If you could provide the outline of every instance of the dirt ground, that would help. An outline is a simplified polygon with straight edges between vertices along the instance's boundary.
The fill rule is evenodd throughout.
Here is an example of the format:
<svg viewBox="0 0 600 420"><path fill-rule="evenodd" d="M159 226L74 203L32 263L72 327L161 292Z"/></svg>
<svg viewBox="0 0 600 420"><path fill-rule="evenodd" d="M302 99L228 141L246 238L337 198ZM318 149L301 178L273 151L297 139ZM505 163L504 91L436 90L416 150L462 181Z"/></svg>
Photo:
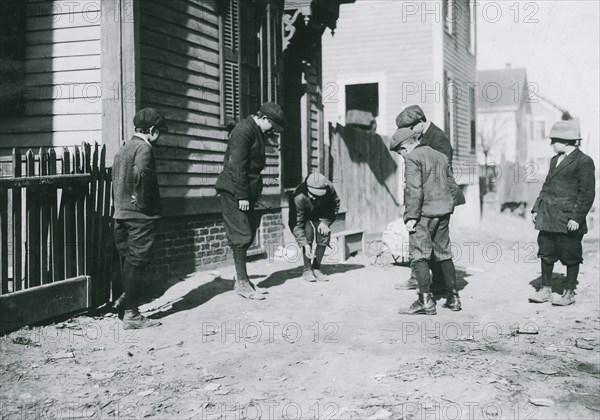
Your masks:
<svg viewBox="0 0 600 420"><path fill-rule="evenodd" d="M600 310L598 238L591 234L587 239L576 304L566 308L528 303L527 298L539 284L539 265L535 256L535 232L527 220L501 215L488 218L481 229L453 233L463 310L455 313L438 306L437 316L399 316L396 311L415 300L415 291L394 291L394 283L409 276L408 267L371 267L362 255L341 263L331 260L324 271L332 274L330 283L305 283L297 262L260 260L248 266L253 280L270 291L265 301L246 301L232 292L232 267L218 273L203 272L166 282L154 298L141 309L163 323L162 327L140 331L124 331L115 316L81 317L45 326L23 329L0 338L0 406L1 418L31 418L281 419L311 419L600 419ZM565 268L557 266L555 289L558 293Z"/></svg>

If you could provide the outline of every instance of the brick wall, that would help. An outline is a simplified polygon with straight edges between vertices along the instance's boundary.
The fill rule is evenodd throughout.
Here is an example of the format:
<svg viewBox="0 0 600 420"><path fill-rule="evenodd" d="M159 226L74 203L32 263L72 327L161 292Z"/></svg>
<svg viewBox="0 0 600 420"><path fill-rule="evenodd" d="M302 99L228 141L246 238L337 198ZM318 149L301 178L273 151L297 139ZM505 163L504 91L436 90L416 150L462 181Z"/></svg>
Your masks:
<svg viewBox="0 0 600 420"><path fill-rule="evenodd" d="M151 267L152 277L187 274L197 271L213 269L217 267L232 264L231 252L228 246L222 219L220 215L201 215L193 216L166 218L161 219L155 244L152 252ZM262 249L270 256L283 242L283 228L281 210L275 212L263 213L258 233Z"/></svg>

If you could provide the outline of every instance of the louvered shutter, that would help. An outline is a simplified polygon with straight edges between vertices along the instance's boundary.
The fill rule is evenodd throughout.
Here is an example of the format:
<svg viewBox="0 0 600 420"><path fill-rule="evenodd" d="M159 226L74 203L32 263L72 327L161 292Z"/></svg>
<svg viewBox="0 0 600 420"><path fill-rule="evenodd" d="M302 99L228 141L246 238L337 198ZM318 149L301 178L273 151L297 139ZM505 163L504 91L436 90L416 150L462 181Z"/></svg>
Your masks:
<svg viewBox="0 0 600 420"><path fill-rule="evenodd" d="M239 0L220 0L222 8L223 34L223 87L224 91L223 98L223 110L225 117L225 123L233 120L238 121L240 118L240 35L239 31L240 19L239 21L240 11Z"/></svg>
<svg viewBox="0 0 600 420"><path fill-rule="evenodd" d="M240 28L241 66L240 77L241 93L240 102L242 119L259 110L261 98L260 47L259 33L261 22L263 15L260 13L261 7L251 0L245 0L240 2Z"/></svg>

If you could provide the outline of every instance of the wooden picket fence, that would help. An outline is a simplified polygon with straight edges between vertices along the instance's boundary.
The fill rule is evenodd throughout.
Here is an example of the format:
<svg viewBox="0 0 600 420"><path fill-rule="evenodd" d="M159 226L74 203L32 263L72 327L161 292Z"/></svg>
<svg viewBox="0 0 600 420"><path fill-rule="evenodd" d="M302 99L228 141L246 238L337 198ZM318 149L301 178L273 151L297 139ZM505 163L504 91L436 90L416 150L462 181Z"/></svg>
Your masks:
<svg viewBox="0 0 600 420"><path fill-rule="evenodd" d="M36 156L30 148L23 156L18 149L13 149L12 160L12 174L0 178L0 245L1 297L21 291L28 290L82 276L89 276L91 284L89 307L98 307L111 301L111 294L120 292L118 283L110 281L119 274L114 271L119 265L112 235L111 202L111 168L106 167L105 145L84 143L80 146L59 150L60 156L54 148L40 149Z"/></svg>

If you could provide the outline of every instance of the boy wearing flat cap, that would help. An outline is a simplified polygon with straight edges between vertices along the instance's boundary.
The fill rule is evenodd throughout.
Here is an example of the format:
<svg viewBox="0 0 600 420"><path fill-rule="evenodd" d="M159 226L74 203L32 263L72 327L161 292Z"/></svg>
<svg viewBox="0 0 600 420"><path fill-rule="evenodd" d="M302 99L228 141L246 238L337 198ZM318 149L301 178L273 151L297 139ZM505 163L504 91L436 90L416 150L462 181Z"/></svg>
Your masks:
<svg viewBox="0 0 600 420"><path fill-rule="evenodd" d="M550 302L556 306L566 306L575 303L575 292L578 282L579 267L582 262L582 239L587 230L586 217L595 199L595 168L593 160L575 146L580 139L578 124L572 120L555 122L550 133L551 145L556 155L551 159L549 172L538 197L532 209L532 219L536 229L539 230L538 238L539 256L541 260L542 288L528 300L537 303ZM566 280L562 297L553 300L551 282L554 264L559 260L566 268Z"/></svg>
<svg viewBox="0 0 600 420"><path fill-rule="evenodd" d="M407 309L401 309L398 313L436 315L436 304L430 291L431 281L429 262L434 261L438 264L447 289L447 299L443 306L453 311L460 311L461 305L456 287L456 275L451 253L449 233L449 222L458 198L458 186L455 181L446 156L430 147L419 142L418 134L407 128L402 128L397 130L392 139L390 149L402 155L405 161L405 185L404 196L405 208L404 219L409 235L409 256L412 272L418 283L418 299Z"/></svg>
<svg viewBox="0 0 600 420"><path fill-rule="evenodd" d="M150 252L156 236L157 224L161 211L161 203L153 149L161 134L169 132L164 116L155 108L145 108L138 111L134 117L135 133L123 146L115 156L112 170L114 210L114 236L116 247L122 259L122 277L125 293L115 303L115 307L120 314L124 309L123 321L124 329L137 329L158 326L160 322L143 317L140 313L138 307L144 272L150 261Z"/></svg>
<svg viewBox="0 0 600 420"><path fill-rule="evenodd" d="M328 277L321 272L321 264L326 248L329 244L331 235L330 226L334 221L340 206L340 200L333 186L324 175L315 172L307 177L296 189L291 202L289 226L297 241L303 250L303 279L309 282L322 281L328 281ZM313 254L313 242L317 243Z"/></svg>
<svg viewBox="0 0 600 420"><path fill-rule="evenodd" d="M246 267L247 251L254 240L260 221L260 217L254 209L262 192L262 183L261 172L265 166L266 159L265 148L268 140L267 136L274 132L283 132L284 116L282 108L276 103L269 102L263 104L258 112L235 125L230 135L228 144L224 158L224 167L217 180L216 189L220 197L221 208L227 239L233 254L236 273L235 289L238 294L245 298L259 300L264 299L264 291L254 286L249 280Z"/></svg>
<svg viewBox="0 0 600 420"><path fill-rule="evenodd" d="M428 121L421 107L417 105L410 105L400 112L396 119L397 128L408 128L417 134L421 144L428 146L441 153L447 157L449 165L452 166L453 153L453 149L448 138L444 132L432 122ZM432 272L432 289L438 290L444 288L443 281L443 276L437 263L432 261L429 266ZM407 282L403 282L396 285L396 289L413 289L417 287L417 283L416 279L411 277ZM459 188L458 195L457 205L465 204L465 198Z"/></svg>

